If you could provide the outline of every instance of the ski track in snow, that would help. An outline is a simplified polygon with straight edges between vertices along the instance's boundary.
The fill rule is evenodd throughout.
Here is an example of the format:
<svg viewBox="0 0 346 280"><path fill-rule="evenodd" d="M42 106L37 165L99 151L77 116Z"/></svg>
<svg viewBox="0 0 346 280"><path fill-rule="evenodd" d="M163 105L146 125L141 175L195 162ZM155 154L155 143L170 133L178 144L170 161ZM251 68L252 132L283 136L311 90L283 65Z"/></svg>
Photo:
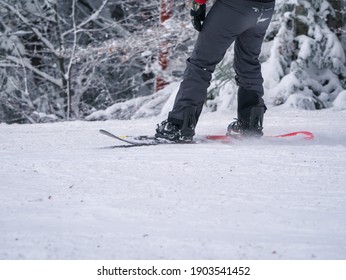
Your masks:
<svg viewBox="0 0 346 280"><path fill-rule="evenodd" d="M265 115L265 134L276 134L299 130L308 130L314 132L316 139L312 141L275 140L247 141L229 145L217 143L190 145L167 145L129 148L103 149L120 143L97 132L102 127L119 135L152 134L156 125L161 119L156 118L126 121L86 122L72 122L30 125L0 125L0 193L0 259L346 259L346 253L346 167L346 111L325 110L321 111L297 111L274 108ZM204 113L196 130L197 134L222 134L231 119L227 113Z"/></svg>

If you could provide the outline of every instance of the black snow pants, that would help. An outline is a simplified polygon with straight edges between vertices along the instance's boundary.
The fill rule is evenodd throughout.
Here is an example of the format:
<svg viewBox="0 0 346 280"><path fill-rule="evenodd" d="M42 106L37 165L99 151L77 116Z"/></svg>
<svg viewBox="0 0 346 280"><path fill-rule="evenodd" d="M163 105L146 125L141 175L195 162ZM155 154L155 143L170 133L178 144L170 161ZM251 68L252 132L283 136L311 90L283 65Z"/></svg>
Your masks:
<svg viewBox="0 0 346 280"><path fill-rule="evenodd" d="M223 58L227 50L234 41L234 67L236 75L235 77L238 87L238 119L246 118L249 111L253 106L264 106L263 95L263 81L260 64L258 58L260 54L263 40L274 10L275 1L261 0L254 1L248 0L217 0L209 12L203 24L201 32L200 32L191 57L187 59L187 66L172 110L168 116L168 121L176 124L181 125L187 110L194 115L196 123L202 110L203 105L207 98L207 88L209 87L211 79L216 66Z"/></svg>

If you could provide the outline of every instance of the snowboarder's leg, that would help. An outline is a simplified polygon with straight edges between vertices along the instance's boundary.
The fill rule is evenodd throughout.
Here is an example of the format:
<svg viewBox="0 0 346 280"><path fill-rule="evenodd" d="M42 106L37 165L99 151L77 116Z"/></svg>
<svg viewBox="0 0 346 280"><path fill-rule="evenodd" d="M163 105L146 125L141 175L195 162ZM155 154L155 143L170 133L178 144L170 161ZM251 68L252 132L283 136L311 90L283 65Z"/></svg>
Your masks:
<svg viewBox="0 0 346 280"><path fill-rule="evenodd" d="M195 118L197 122L204 103L207 97L207 88L209 87L212 76L216 66L223 58L227 50L234 41L237 35L241 33L247 28L246 23L242 25L246 18L240 9L234 7L234 5L238 5L242 8L241 4L227 5L221 1L217 1L213 6L208 14L200 32L193 52L191 56L187 61L187 67L185 71L181 85L176 97L173 109L169 114L168 120L177 124L182 124L184 112L189 107L193 107L196 114Z"/></svg>
<svg viewBox="0 0 346 280"><path fill-rule="evenodd" d="M253 130L254 134L262 135L262 131L263 115L266 109L263 98L263 80L261 70L261 66L258 58L260 54L263 40L273 12L274 1L273 3L267 3L264 5L258 5L257 9L254 9L254 13L257 18L254 26L250 28L238 36L235 42L235 51L234 66L236 73L236 80L239 87L238 92L238 119L243 130Z"/></svg>

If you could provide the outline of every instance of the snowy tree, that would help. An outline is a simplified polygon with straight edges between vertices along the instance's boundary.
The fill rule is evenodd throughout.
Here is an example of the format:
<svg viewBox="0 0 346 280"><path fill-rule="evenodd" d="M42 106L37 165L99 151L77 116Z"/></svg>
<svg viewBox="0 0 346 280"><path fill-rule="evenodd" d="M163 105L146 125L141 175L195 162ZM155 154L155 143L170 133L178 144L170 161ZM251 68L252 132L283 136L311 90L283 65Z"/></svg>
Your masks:
<svg viewBox="0 0 346 280"><path fill-rule="evenodd" d="M144 87L154 81L158 86L158 81L162 84L158 87L143 88L143 82L138 89L139 94L134 93L131 97L135 99L123 97L121 100L113 98L115 104L108 107L96 111L86 118L89 120L96 120L112 118L128 119L129 118L149 116L158 114L171 94L174 94L174 87L170 86L166 88L167 85L180 81L185 67L186 60L193 47L197 33L193 28L190 22L188 5L189 1L180 0L175 2L172 9L162 9L161 1L156 1L157 5L157 19L156 24L135 34L137 36L131 36L123 40L110 40L107 44L106 49L110 48L119 54L119 50L125 50L122 61L127 63L137 57L140 56L147 59L144 72L141 73L156 79L145 82ZM135 87L137 79L135 75L132 84L128 87ZM164 88L164 93L155 91L160 88ZM166 19L166 12L170 15ZM160 19L164 14L164 20ZM140 92L144 90L145 95Z"/></svg>
<svg viewBox="0 0 346 280"><path fill-rule="evenodd" d="M103 0L91 13L85 14L82 7L87 1L78 2L74 0L59 4L55 1L42 0L28 1L11 0L11 1L0 1L0 9L5 17L0 23L2 35L1 40L0 55L2 73L6 73L8 80L3 80L1 98L4 101L2 107L13 112L24 122L28 121L34 122L43 118L70 118L75 115L77 111L73 104L80 96L73 86L76 76L74 69L76 58L76 51L79 44L88 36L92 36L96 30L95 25L108 0ZM100 29L109 27L109 23L105 23Z"/></svg>
<svg viewBox="0 0 346 280"><path fill-rule="evenodd" d="M132 1L100 0L96 1L86 0L76 0L66 1L57 5L57 1L39 0L29 1L13 0L9 1L0 1L0 8L4 18L0 23L0 72L3 77L1 87L1 119L10 122L33 122L59 119L80 118L94 110L105 108L113 104L140 96L152 94L154 90L155 76L159 76L163 70L158 61L158 56L162 39L169 37L170 58L174 61L168 69L164 69L164 75L168 77L167 82L175 81L185 57L176 53L184 51L186 44L192 44L191 36L181 31L180 25L187 20L181 20L180 12L186 13L185 1L181 0L174 4L175 13L169 33L160 26L159 17L160 0Z"/></svg>
<svg viewBox="0 0 346 280"><path fill-rule="evenodd" d="M338 5L332 5L333 1L319 0L306 1L302 0L294 1L277 1L277 11L268 34L271 43L271 47L268 59L264 64L265 87L267 91L267 98L271 104L277 105L284 104L295 108L316 109L330 107L337 96L345 87L346 78L345 73L345 54L340 39L340 32L343 23L338 14Z"/></svg>

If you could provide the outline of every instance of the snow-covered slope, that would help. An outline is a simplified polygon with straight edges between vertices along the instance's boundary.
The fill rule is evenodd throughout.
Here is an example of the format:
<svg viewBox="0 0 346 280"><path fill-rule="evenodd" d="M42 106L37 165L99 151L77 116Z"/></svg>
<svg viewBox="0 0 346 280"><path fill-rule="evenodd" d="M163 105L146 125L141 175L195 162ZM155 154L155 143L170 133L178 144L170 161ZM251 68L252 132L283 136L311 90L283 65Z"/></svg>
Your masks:
<svg viewBox="0 0 346 280"><path fill-rule="evenodd" d="M0 259L346 259L346 253L346 167L346 111L325 110L321 111L296 111L273 108L266 115L265 134L282 133L297 130L311 130L317 137L313 142L295 141L253 141L228 145L218 143L190 145L166 145L134 148L103 149L118 143L98 133L98 128L104 128L119 134L151 134L160 118L141 119L130 121L76 122L30 125L0 125ZM196 134L223 133L232 116L219 112L202 114Z"/></svg>

